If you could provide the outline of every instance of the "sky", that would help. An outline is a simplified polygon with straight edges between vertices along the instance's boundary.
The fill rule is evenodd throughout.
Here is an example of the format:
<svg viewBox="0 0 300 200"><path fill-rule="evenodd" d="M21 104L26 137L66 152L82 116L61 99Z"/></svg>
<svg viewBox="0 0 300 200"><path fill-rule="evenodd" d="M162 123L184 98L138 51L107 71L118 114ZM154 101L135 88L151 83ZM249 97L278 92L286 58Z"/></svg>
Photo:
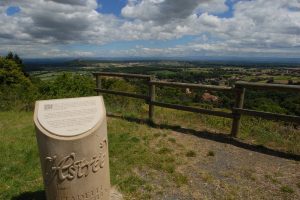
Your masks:
<svg viewBox="0 0 300 200"><path fill-rule="evenodd" d="M205 57L246 57L250 59L257 57L292 58L300 58L300 0L0 0L0 55L5 55L9 51L17 52L22 58L93 57L111 58L116 57L170 57L174 58Z"/></svg>

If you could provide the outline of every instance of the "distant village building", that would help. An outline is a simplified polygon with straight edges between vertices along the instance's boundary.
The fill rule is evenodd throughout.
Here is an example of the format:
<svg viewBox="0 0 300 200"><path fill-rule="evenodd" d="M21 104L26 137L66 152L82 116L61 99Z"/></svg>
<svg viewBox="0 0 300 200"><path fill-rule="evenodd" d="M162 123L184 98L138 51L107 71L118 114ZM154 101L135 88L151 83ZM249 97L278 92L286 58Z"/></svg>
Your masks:
<svg viewBox="0 0 300 200"><path fill-rule="evenodd" d="M206 92L204 94L203 92L202 99L203 101L214 102L218 102L219 101L219 97L218 97L214 95L209 94L211 93Z"/></svg>
<svg viewBox="0 0 300 200"><path fill-rule="evenodd" d="M190 89L188 88L187 87L185 91L186 95L191 95L192 93Z"/></svg>

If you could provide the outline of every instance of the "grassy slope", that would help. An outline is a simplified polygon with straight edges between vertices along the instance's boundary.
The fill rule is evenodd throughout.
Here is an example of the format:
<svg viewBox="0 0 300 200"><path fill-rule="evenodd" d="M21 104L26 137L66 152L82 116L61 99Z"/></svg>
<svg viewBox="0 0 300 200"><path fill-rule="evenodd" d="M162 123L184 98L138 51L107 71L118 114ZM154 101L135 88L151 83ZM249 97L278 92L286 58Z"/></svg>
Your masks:
<svg viewBox="0 0 300 200"><path fill-rule="evenodd" d="M257 145L262 145L274 149L278 150L292 153L296 154L300 154L300 129L295 129L292 125L279 122L273 122L268 120L264 120L259 118L247 117L242 117L241 125L241 129L238 137L248 143L251 143ZM161 108L156 108L156 119L157 123L162 124L175 125L179 125L186 128L197 130L206 129L208 132L230 134L232 120L218 117L185 112L180 111ZM172 112L172 115L169 113Z"/></svg>
<svg viewBox="0 0 300 200"><path fill-rule="evenodd" d="M253 117L243 116L241 122L241 129L239 133L238 138L252 144L265 146L275 150L278 150L295 154L300 154L300 127L294 128L292 124L271 121ZM207 132L227 134L230 134L232 120L224 118L181 111L170 109L155 107L155 122L163 127L165 125L180 128L185 128L195 130L207 130ZM123 116L125 112L126 115L131 117L147 119L148 111L148 106L144 104L139 111L129 112L127 108L125 107L121 109L116 109L111 106L108 106L108 111L116 112Z"/></svg>
<svg viewBox="0 0 300 200"><path fill-rule="evenodd" d="M170 136L170 130L166 129L157 129L141 124L133 123L117 118L109 118L108 123L110 150L111 179L113 185L117 185L122 192L126 195L127 199L146 199L154 195L162 195L164 190L164 184L172 188L176 188L187 184L187 177L175 168L183 162L185 157L194 157L194 152L189 150L187 146L177 145L176 140ZM32 118L32 113L26 113L2 112L0 115L0 185L0 199L9 199L16 197L25 192L32 192L41 191L43 187ZM242 131L239 137L253 143L260 144L285 151L289 151L299 154L300 150L299 137L299 131L276 123L248 118L244 118ZM204 116L178 111L173 111L170 115L170 110L157 108L156 111L156 122L160 124L185 127L190 129L199 130L204 128L211 132L229 132L230 128L230 120L225 120L220 118ZM140 177L148 177L151 172L152 176L163 177L160 184L149 183ZM147 116L147 107L142 107L139 114L129 114L133 116L143 117ZM31 197L41 193L31 193L27 194ZM178 153L178 148L181 153Z"/></svg>
<svg viewBox="0 0 300 200"><path fill-rule="evenodd" d="M147 191L151 191L152 186L147 185L143 180L133 173L134 169L147 168L158 170L166 174L168 181L172 182L176 185L185 184L186 178L180 173L175 171L175 164L181 160L176 159L172 155L169 149L163 147L163 142L157 146L157 149L150 148L151 141L161 135L167 135L166 131L151 128L146 125L140 125L119 119L109 119L108 122L110 149L111 177L113 185L118 185L122 192L126 194L129 199L133 197L139 199L143 199L148 197ZM0 151L0 199L10 199L26 192L33 192L42 190L42 180L33 123L32 120L32 113L24 113L2 112L0 115L0 137L1 142ZM28 198L34 198L36 194L32 193Z"/></svg>
<svg viewBox="0 0 300 200"><path fill-rule="evenodd" d="M23 113L2 112L0 115L0 142L1 140L0 151L1 156L0 165L0 199L9 199L15 195L19 194L26 191L36 191L42 189L42 181L36 143L32 118L32 113L28 113L22 112Z"/></svg>

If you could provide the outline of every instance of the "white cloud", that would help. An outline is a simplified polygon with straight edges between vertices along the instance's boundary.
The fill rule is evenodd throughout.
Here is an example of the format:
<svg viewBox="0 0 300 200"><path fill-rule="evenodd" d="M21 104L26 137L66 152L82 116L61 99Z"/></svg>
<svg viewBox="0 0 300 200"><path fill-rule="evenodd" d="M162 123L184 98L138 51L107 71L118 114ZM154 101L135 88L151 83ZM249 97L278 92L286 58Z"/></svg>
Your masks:
<svg viewBox="0 0 300 200"><path fill-rule="evenodd" d="M126 18L119 18L113 15L107 15L99 13L95 10L99 6L95 0L3 0L0 3L0 52L4 53L10 50L16 50L26 56L65 55L76 55L97 56L101 54L121 56L132 55L148 56L161 55L188 55L192 54L199 55L216 54L269 55L294 56L299 57L300 47L300 0L254 0L250 1L240 0L234 5L233 18L222 18L217 15L228 10L224 0L129 0L127 5L122 9L122 15ZM170 48L154 48L142 47L119 51L106 51L100 52L75 50L67 53L59 48L63 45L76 44L93 44L100 45L120 41L151 40L169 40L179 38L185 35L205 36L205 40L196 40L188 44ZM21 7L21 13L8 17L5 11L10 6L17 6Z"/></svg>

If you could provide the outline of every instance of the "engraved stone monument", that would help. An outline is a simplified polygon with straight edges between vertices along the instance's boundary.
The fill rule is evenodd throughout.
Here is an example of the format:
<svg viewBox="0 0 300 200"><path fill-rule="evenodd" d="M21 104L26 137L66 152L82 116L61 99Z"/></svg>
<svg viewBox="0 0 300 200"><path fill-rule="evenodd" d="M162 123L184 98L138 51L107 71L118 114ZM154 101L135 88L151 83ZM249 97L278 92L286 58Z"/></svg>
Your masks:
<svg viewBox="0 0 300 200"><path fill-rule="evenodd" d="M46 194L48 200L110 200L110 184L109 165L107 131L106 112L102 96L88 97L64 99L36 101L34 120L36 128L36 133Z"/></svg>

